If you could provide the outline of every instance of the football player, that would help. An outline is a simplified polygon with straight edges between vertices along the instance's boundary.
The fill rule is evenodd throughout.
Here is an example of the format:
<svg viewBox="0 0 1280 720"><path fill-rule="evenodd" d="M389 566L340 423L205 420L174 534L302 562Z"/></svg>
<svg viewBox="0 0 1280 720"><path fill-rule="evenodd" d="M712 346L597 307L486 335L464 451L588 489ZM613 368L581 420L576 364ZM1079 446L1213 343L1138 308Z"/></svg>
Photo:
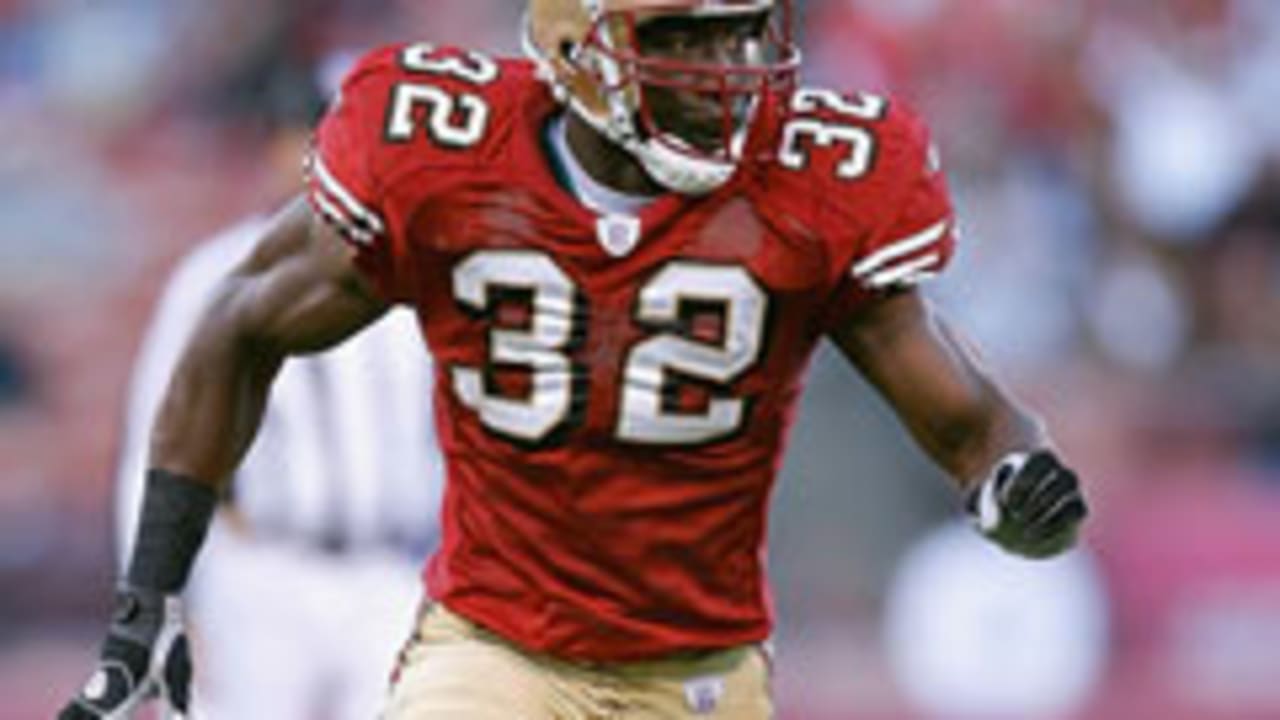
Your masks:
<svg viewBox="0 0 1280 720"><path fill-rule="evenodd" d="M916 289L946 268L956 231L947 189L922 122L900 103L870 94L798 87L787 0L531 0L524 32L531 60L499 59L464 49L419 42L375 51L358 64L316 132L307 195L281 211L249 260L228 277L174 375L154 434L146 500L135 549L95 674L62 718L114 717L154 690L181 711L190 670L176 601L204 535L217 487L250 443L272 379L286 357L333 345L375 320L394 302L412 305L438 364L437 417L448 470L442 546L424 572L429 600L404 651L388 703L387 718L767 718L773 712L762 645L772 629L763 563L767 501L806 366L817 341L827 337L883 393L922 448L956 480L980 531L1013 553L1042 558L1069 548L1087 511L1075 475L1060 462L1037 421L990 379Z"/></svg>

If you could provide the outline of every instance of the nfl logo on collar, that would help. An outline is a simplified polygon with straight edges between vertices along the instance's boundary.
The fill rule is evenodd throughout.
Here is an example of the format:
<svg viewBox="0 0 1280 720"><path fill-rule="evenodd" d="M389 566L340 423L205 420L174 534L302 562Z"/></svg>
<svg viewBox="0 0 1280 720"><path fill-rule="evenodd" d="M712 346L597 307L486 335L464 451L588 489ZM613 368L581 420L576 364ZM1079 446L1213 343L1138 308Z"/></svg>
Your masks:
<svg viewBox="0 0 1280 720"><path fill-rule="evenodd" d="M600 217L597 221L597 239L604 250L611 256L617 258L624 257L634 250L640 238L641 224L638 218L630 215L611 214Z"/></svg>

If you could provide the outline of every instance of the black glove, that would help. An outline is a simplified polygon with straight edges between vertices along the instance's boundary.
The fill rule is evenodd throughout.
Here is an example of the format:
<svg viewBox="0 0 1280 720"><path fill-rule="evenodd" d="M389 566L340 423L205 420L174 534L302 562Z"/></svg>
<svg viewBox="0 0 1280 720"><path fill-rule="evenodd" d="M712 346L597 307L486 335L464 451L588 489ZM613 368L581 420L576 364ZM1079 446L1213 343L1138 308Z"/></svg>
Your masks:
<svg viewBox="0 0 1280 720"><path fill-rule="evenodd" d="M164 705L166 718L181 720L188 713L191 666L188 644L181 622L180 605L177 597L154 591L124 586L117 593L115 610L94 672L77 697L63 708L57 720L127 720L135 709L149 698L158 696Z"/></svg>
<svg viewBox="0 0 1280 720"><path fill-rule="evenodd" d="M1010 552L1029 558L1046 558L1063 552L1074 544L1079 526L1087 514L1087 507L1074 472L1062 465L1052 451L1042 449L1029 453L1014 453L1005 457L986 480L968 495L966 506L980 532Z"/></svg>

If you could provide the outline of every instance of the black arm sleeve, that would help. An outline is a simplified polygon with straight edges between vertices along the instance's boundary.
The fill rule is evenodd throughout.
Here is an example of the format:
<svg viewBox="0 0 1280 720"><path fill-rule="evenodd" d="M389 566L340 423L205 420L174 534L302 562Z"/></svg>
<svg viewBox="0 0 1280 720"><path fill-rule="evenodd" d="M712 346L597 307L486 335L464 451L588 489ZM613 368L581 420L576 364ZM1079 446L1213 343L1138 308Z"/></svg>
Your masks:
<svg viewBox="0 0 1280 720"><path fill-rule="evenodd" d="M148 471L143 504L132 555L126 577L130 585L169 594L178 592L185 584L205 536L217 502L217 494L213 488L188 477L158 469Z"/></svg>

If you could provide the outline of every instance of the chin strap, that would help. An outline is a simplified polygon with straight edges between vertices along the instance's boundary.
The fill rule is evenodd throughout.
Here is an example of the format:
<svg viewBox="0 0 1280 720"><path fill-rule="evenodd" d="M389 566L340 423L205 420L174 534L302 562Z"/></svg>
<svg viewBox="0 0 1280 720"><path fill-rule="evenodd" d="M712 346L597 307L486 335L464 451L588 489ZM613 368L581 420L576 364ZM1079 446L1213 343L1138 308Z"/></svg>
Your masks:
<svg viewBox="0 0 1280 720"><path fill-rule="evenodd" d="M656 182L673 191L689 195L702 195L712 192L725 184L737 168L733 163L693 157L682 153L664 143L653 140L641 141L637 139L623 146L641 162L647 172Z"/></svg>

